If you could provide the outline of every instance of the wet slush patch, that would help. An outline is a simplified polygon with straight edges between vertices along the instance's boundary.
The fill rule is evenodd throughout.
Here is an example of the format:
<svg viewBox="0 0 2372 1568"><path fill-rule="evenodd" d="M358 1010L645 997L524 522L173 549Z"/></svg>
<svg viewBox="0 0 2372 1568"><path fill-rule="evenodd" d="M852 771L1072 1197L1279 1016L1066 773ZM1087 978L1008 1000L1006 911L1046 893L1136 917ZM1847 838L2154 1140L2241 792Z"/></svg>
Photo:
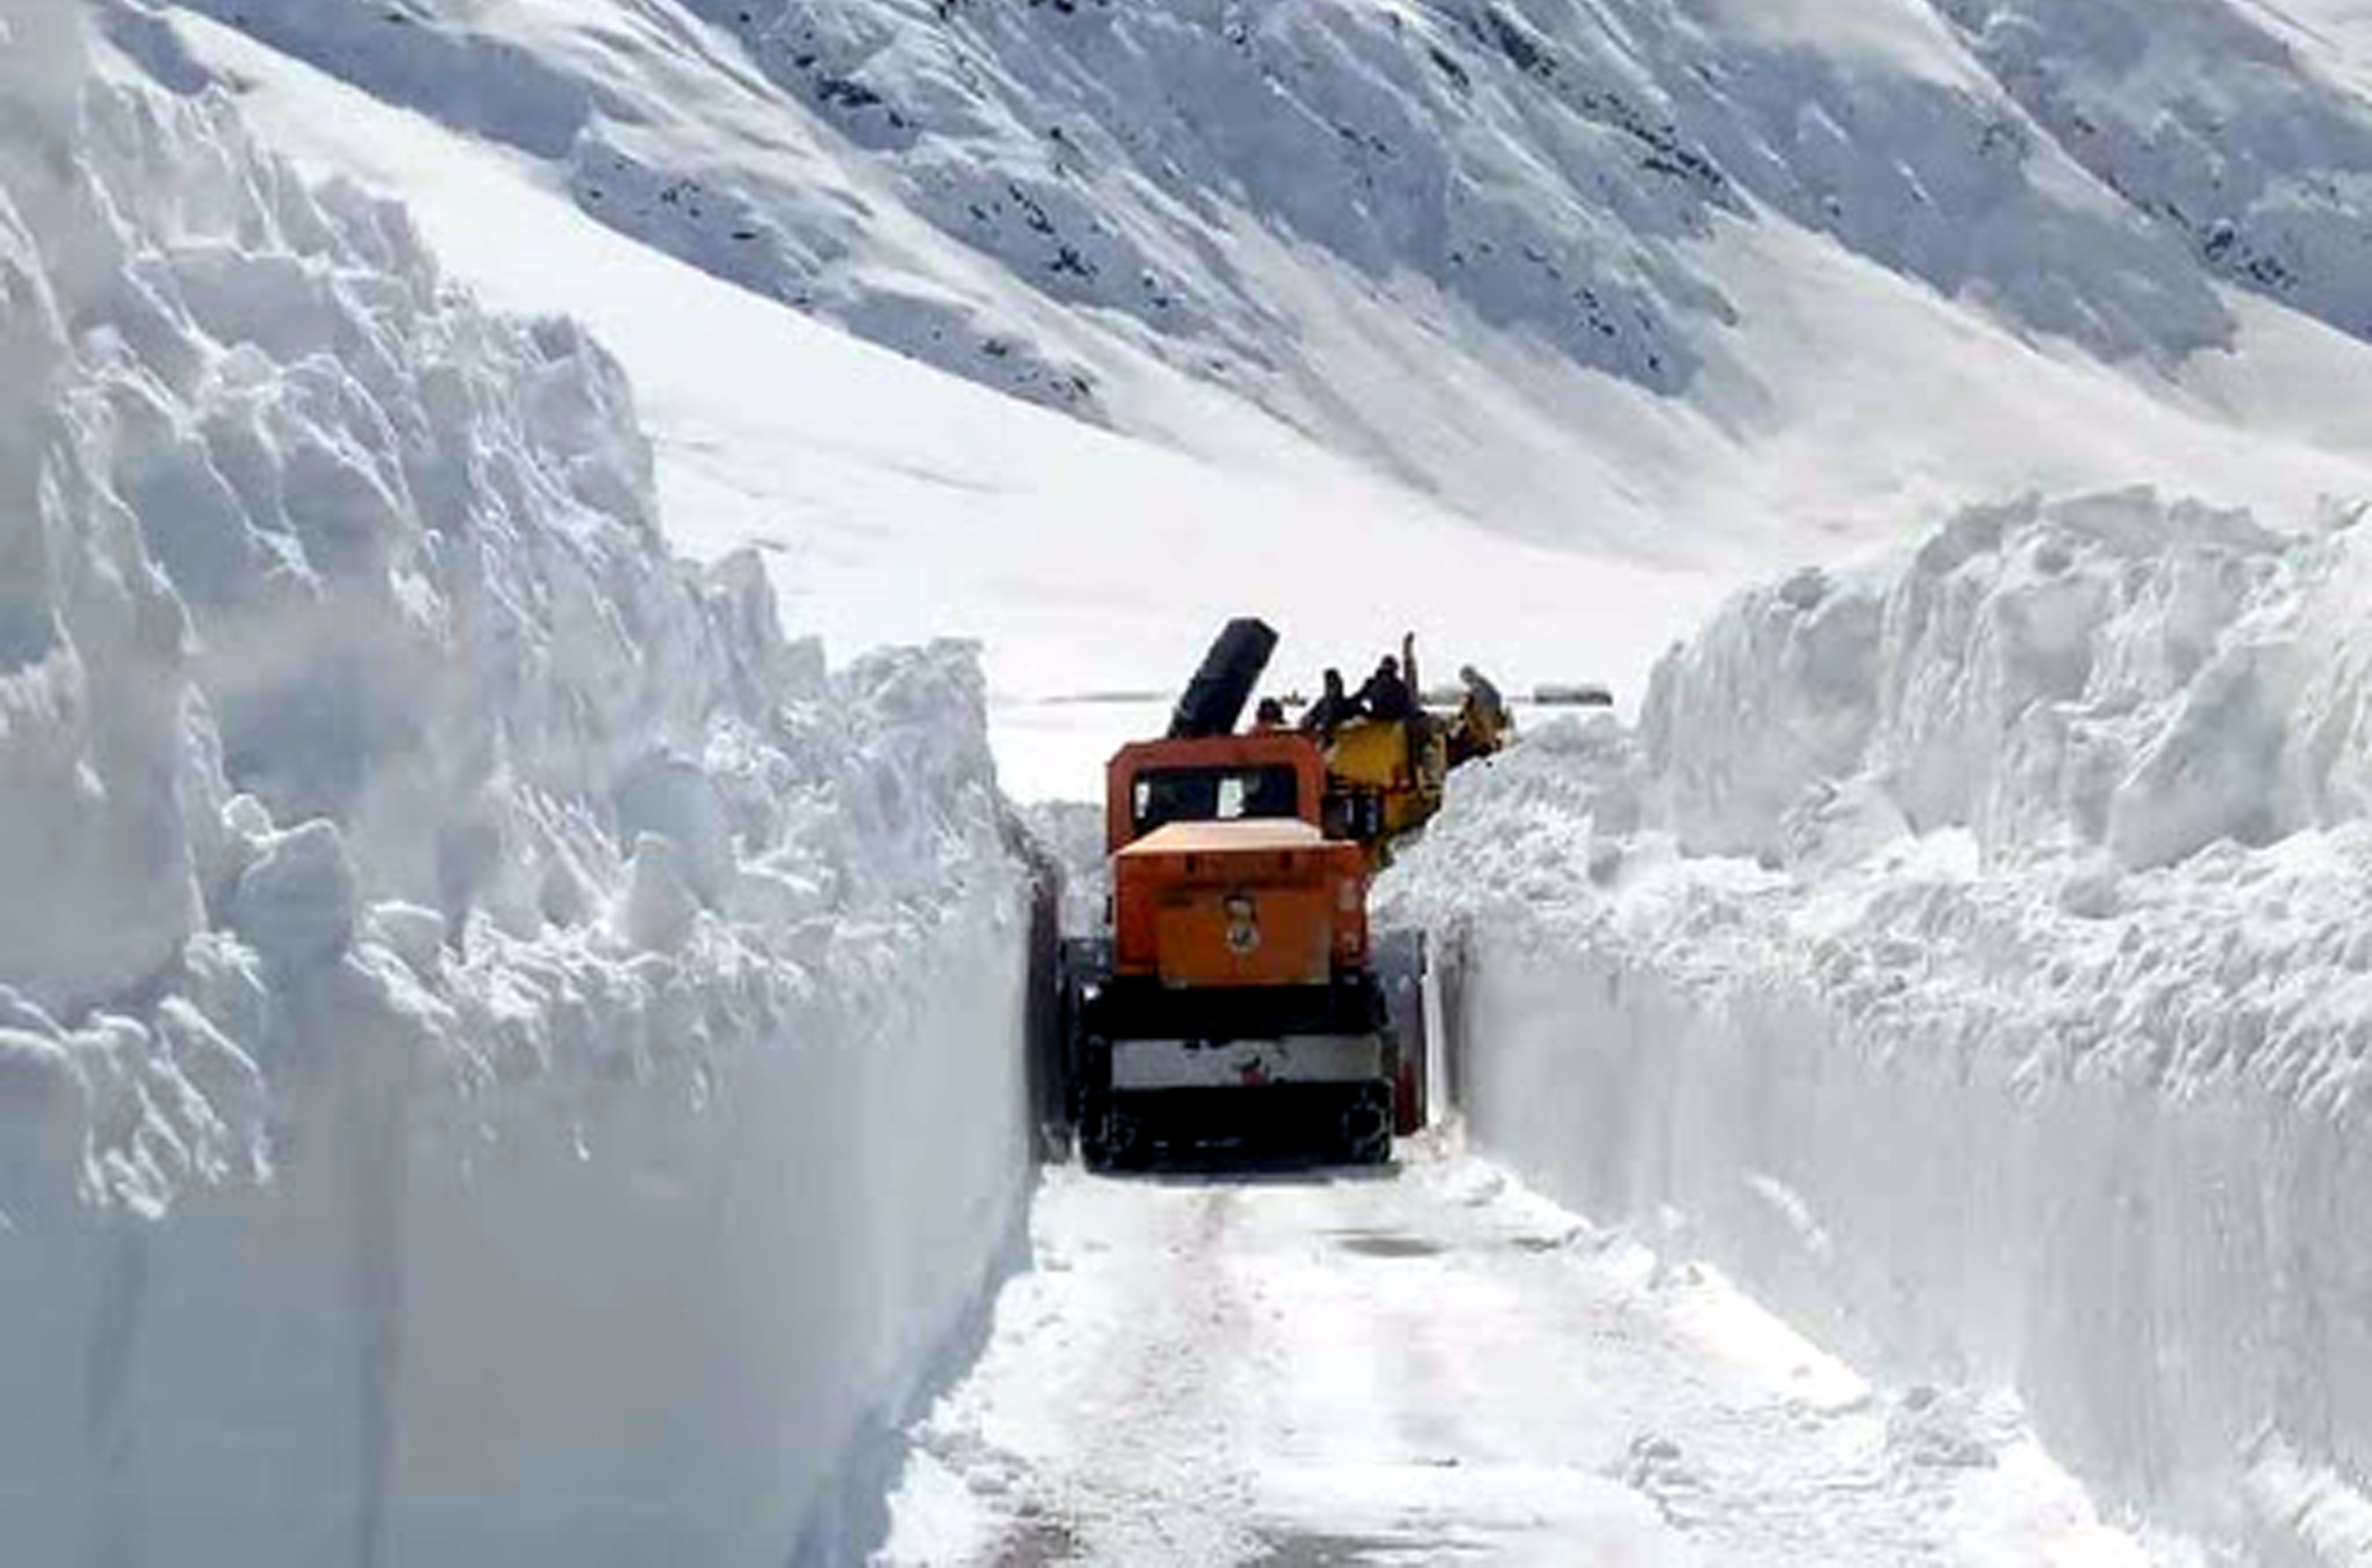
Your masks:
<svg viewBox="0 0 2372 1568"><path fill-rule="evenodd" d="M1180 1149L1165 1147L1141 1168L1100 1172L1100 1179L1184 1186L1285 1186L1320 1187L1336 1185L1389 1183L1402 1179L1400 1165L1366 1166L1342 1165L1302 1152L1261 1150L1224 1145Z"/></svg>
<svg viewBox="0 0 2372 1568"><path fill-rule="evenodd" d="M1367 1231L1338 1231L1331 1234L1343 1249L1363 1256L1383 1259L1403 1259L1436 1256L1445 1250L1439 1244L1418 1237L1401 1234Z"/></svg>
<svg viewBox="0 0 2372 1568"><path fill-rule="evenodd" d="M1002 1539L991 1562L993 1568L1049 1568L1083 1562L1083 1547L1070 1528L1059 1520L1041 1517L1026 1518Z"/></svg>
<svg viewBox="0 0 2372 1568"><path fill-rule="evenodd" d="M1252 1561L1250 1568L1362 1568L1378 1562L1405 1562L1412 1544L1406 1540L1337 1535L1296 1535L1288 1537L1263 1537L1262 1555Z"/></svg>

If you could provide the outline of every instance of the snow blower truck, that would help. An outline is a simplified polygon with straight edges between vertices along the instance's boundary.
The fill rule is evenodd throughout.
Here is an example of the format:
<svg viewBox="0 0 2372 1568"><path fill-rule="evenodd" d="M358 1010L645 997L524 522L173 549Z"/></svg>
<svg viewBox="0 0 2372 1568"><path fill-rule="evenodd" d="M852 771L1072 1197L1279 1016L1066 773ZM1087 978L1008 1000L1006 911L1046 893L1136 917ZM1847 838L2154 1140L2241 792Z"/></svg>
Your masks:
<svg viewBox="0 0 2372 1568"><path fill-rule="evenodd" d="M1081 1157L1091 1169L1129 1168L1216 1144L1245 1149L1282 1144L1336 1162L1371 1166L1389 1161L1394 1134L1416 1132L1425 1121L1424 954L1422 931L1378 934L1369 928L1366 891L1385 842L1358 836L1386 820L1373 802L1378 780L1335 774L1316 740L1287 730L1236 734L1236 725L1278 640L1263 622L1230 621L1178 703L1166 738L1126 745L1108 762L1106 822L1110 889L1105 935L1064 942L1061 957L1065 1070Z"/></svg>

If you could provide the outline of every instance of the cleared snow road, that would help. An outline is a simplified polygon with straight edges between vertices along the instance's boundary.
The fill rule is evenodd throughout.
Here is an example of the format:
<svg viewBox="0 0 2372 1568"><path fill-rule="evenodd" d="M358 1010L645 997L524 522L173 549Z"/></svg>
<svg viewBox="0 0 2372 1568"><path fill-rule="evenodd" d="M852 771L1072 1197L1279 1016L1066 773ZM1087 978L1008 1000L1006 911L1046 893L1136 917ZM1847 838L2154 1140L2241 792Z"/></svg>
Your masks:
<svg viewBox="0 0 2372 1568"><path fill-rule="evenodd" d="M2097 1523L2089 1503L2033 1444L2007 1403L1953 1392L1882 1393L1795 1335L1705 1269L1661 1270L1645 1249L1526 1193L1490 1165L1424 1144L1388 1174L1102 1179L1068 1168L1049 1173L1033 1220L1036 1268L1006 1287L983 1359L917 1428L881 1563L1283 1565L1517 1562L1573 1564L2128 1564L2150 1558Z"/></svg>

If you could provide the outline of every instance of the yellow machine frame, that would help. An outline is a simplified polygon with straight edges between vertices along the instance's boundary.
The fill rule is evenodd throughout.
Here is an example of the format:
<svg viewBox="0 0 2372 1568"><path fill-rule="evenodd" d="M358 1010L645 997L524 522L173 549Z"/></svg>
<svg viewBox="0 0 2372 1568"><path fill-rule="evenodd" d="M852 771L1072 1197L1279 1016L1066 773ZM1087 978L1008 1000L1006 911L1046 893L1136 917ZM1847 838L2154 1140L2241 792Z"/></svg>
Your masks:
<svg viewBox="0 0 2372 1568"><path fill-rule="evenodd" d="M1325 750L1328 772L1326 798L1328 832L1361 842L1378 865L1389 861L1390 842L1425 824L1440 808L1448 769L1446 728L1440 722L1430 718L1415 721L1355 720L1340 729Z"/></svg>

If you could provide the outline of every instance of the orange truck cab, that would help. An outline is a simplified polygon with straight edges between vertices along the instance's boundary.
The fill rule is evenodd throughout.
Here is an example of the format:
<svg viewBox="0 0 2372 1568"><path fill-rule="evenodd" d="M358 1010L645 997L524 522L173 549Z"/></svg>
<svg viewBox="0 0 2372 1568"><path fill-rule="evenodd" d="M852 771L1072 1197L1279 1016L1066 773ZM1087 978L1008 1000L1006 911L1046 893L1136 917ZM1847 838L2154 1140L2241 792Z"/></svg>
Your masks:
<svg viewBox="0 0 2372 1568"><path fill-rule="evenodd" d="M1395 1124L1406 1131L1422 1098L1396 1034L1367 926L1368 852L1357 842L1327 838L1321 827L1330 775L1317 745L1298 734L1273 732L1153 740L1122 748L1107 769L1107 833L1111 881L1109 936L1071 946L1071 1074L1082 1151L1091 1167L1131 1166L1161 1146L1215 1132L1263 1142L1276 1132L1352 1164L1389 1160Z"/></svg>
<svg viewBox="0 0 2372 1568"><path fill-rule="evenodd" d="M1123 749L1109 764L1107 842L1112 859L1113 969L1116 975L1157 977L1165 987L1322 985L1366 963L1366 857L1357 844L1326 841L1318 824L1327 774L1316 746L1296 734L1272 734L1144 743Z"/></svg>

